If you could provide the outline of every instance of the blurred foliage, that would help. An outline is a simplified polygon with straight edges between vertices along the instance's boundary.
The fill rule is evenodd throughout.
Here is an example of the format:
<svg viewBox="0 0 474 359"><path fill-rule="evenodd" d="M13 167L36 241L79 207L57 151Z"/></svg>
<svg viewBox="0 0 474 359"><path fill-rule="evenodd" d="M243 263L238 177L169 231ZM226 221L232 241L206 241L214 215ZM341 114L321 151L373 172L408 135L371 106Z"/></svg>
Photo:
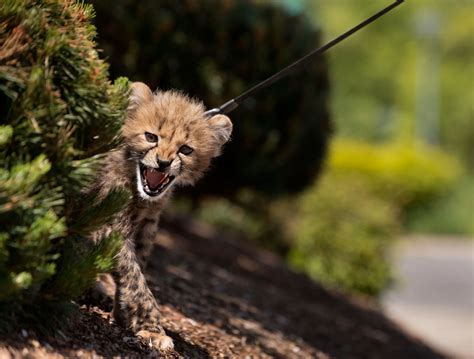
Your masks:
<svg viewBox="0 0 474 359"><path fill-rule="evenodd" d="M319 184L308 190L300 199L298 215L294 228L294 237L289 254L289 260L296 268L303 269L314 278L324 283L349 292L368 295L378 295L389 283L391 278L390 265L387 259L387 252L398 230L397 211L396 207L372 193L366 182L357 177L331 173L323 176Z"/></svg>
<svg viewBox="0 0 474 359"><path fill-rule="evenodd" d="M331 150L328 161L328 165L333 172L343 175L356 174L364 179L372 190L379 196L388 200L403 209L420 205L431 199L436 198L450 189L461 174L461 167L457 160L440 150L420 143L414 144L410 142L398 141L379 144L371 144L367 142L348 139L337 139L331 145Z"/></svg>
<svg viewBox="0 0 474 359"><path fill-rule="evenodd" d="M407 216L407 227L409 231L420 232L425 232L462 235L468 235L474 238L474 177L462 177L449 191L439 198L420 205L410 211Z"/></svg>
<svg viewBox="0 0 474 359"><path fill-rule="evenodd" d="M289 210L288 206L290 202L283 198L279 200L272 200L270 206L267 198L258 193L250 191L242 191L237 193L233 200L220 197L208 197L199 203L198 207L194 208L193 217L214 225L220 229L238 233L246 239L257 243L282 255L286 255L288 248L288 241L289 233L286 229L286 226L291 219L288 214ZM181 197L177 206L172 207L174 212L181 213L189 213L191 206L188 205L183 208L183 204L187 201Z"/></svg>
<svg viewBox="0 0 474 359"><path fill-rule="evenodd" d="M394 142L382 144L372 144L352 139L337 139L332 143L327 165L328 169L321 182L313 186L301 197L296 222L293 226L293 233L289 260L298 268L303 269L316 279L347 291L369 295L378 295L391 282L391 276L388 252L404 221L403 215L411 210L416 211L431 200L438 200L451 191L461 172L460 165L455 159L439 150L424 145L401 142Z"/></svg>
<svg viewBox="0 0 474 359"><path fill-rule="evenodd" d="M320 44L319 33L306 17L266 1L225 1L213 0L176 2L171 0L102 0L92 1L97 11L96 24L100 35L99 42L111 64L112 76L127 76L161 89L176 88L199 98L211 108L222 104L281 69ZM226 147L223 155L214 162L214 168L193 192L232 196L244 188L276 196L301 190L312 182L320 166L329 133L327 66L324 57L319 57L308 69L278 83L258 94L256 98L248 101L232 114L234 126L233 140Z"/></svg>
<svg viewBox="0 0 474 359"><path fill-rule="evenodd" d="M2 330L8 329L4 325L14 325L15 317L30 318L41 312L35 306L47 307L50 320L54 309L61 312L59 303L64 303L81 293L94 280L96 273L110 268L112 257L122 241L115 233L96 246L84 247L86 232L76 229L74 223L85 211L72 209L75 203L84 200L80 190L88 183L101 154L119 143L118 133L127 103L127 81L119 78L113 86L108 79L107 65L98 57L94 42L95 30L89 23L92 7L65 0L5 0L0 3L0 114L2 121L0 133L0 305L2 312ZM122 208L130 195L116 192L108 198L108 211L95 211L94 215L103 219ZM63 258L75 258L67 266Z"/></svg>
<svg viewBox="0 0 474 359"><path fill-rule="evenodd" d="M375 23L328 53L332 91L332 113L338 132L344 136L368 140L377 140L396 137L417 138L439 145L445 150L458 156L472 169L474 148L474 60L474 3L470 0L443 1L435 0L407 1ZM336 1L306 1L309 13L313 14L313 20L325 31L325 38L331 39L348 27L359 22L370 14L387 5L386 0L340 0Z"/></svg>
<svg viewBox="0 0 474 359"><path fill-rule="evenodd" d="M239 206L223 198L207 198L198 209L195 213L198 218L206 222L217 226L220 228L230 230L237 231L243 234L248 238L263 241L265 240L265 231L266 223L264 219L259 216L252 215L250 211L246 210L243 206Z"/></svg>

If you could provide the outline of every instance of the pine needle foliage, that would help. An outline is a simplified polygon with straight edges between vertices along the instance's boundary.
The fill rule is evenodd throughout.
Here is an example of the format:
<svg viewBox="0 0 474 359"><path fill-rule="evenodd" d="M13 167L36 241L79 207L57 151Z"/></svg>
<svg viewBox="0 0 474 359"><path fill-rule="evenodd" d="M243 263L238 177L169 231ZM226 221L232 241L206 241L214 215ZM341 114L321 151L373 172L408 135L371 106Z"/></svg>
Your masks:
<svg viewBox="0 0 474 359"><path fill-rule="evenodd" d="M13 307L22 312L37 305L49 307L66 303L79 294L93 281L97 273L109 269L121 241L120 235L113 233L95 246L84 247L85 237L127 204L129 193L115 192L94 207L78 211L72 209L74 203L89 201L80 191L88 184L101 156L120 142L118 135L127 104L127 79L119 78L112 85L108 79L108 65L98 57L94 40L96 33L90 21L94 11L91 6L69 0L2 0L0 4L0 310Z"/></svg>

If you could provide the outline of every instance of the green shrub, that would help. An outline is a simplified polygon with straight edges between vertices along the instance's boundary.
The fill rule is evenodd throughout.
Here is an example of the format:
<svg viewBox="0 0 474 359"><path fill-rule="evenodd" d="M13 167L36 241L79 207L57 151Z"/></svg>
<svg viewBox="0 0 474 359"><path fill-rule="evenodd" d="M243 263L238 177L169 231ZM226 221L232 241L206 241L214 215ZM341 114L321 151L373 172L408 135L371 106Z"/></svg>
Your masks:
<svg viewBox="0 0 474 359"><path fill-rule="evenodd" d="M332 143L327 165L327 172L320 184L316 184L303 195L299 203L300 211L297 215L297 224L293 229L294 241L291 245L290 260L295 266L306 271L316 279L350 292L372 295L378 295L390 282L391 275L387 254L402 222L408 214L415 212L435 200L440 199L452 189L460 173L460 166L454 159L441 151L420 144L412 145L401 142L374 144L348 139L337 139Z"/></svg>
<svg viewBox="0 0 474 359"><path fill-rule="evenodd" d="M466 176L454 184L453 188L443 195L433 200L423 204L409 211L407 215L407 227L410 231L426 233L451 234L469 236L474 237L474 178Z"/></svg>
<svg viewBox="0 0 474 359"><path fill-rule="evenodd" d="M290 202L284 199L269 201L269 199L254 192L245 191L240 193L232 200L216 197L208 197L199 203L198 207L194 209L193 217L197 218L213 225L222 230L238 233L241 237L284 255L286 254L288 247L286 227L288 216L288 207Z"/></svg>
<svg viewBox="0 0 474 359"><path fill-rule="evenodd" d="M356 175L367 181L370 188L378 195L392 202L401 208L406 208L416 206L440 195L449 190L461 173L460 165L455 159L438 149L421 144L405 143L400 141L380 144L374 144L355 140L343 139L337 139L332 143L328 163L329 170L342 175Z"/></svg>
<svg viewBox="0 0 474 359"><path fill-rule="evenodd" d="M125 193L114 193L103 202L90 207L94 198L84 198L80 191L89 181L100 154L118 143L117 131L120 127L126 105L127 86L125 80L118 80L114 86L108 81L107 65L98 57L93 40L96 32L89 22L92 12L92 7L66 0L5 0L0 3L0 115L2 124L0 128L0 307L2 320L8 314L11 325L14 315L27 316L27 306L32 314L50 311L31 310L31 306L43 305L55 308L77 295L94 280L96 273L110 268L111 260L121 241L117 234L112 234L95 247L83 248L84 239L93 228L84 226L76 220L84 216L95 217L95 225L103 223L109 216L123 207L129 195ZM75 202L89 205L81 209L75 206Z"/></svg>
<svg viewBox="0 0 474 359"><path fill-rule="evenodd" d="M174 0L98 0L93 2L97 12L96 23L99 34L99 42L111 64L112 76L125 76L148 83L152 88L177 88L203 100L206 106L214 107L224 103L320 45L319 33L304 15L293 13L268 1L233 1L207 0L178 3ZM324 155L329 131L327 66L324 57L318 57L309 68L266 89L232 113L234 128L232 141L226 147L223 155L214 162L213 169L192 193L206 193L229 198L244 188L274 196L300 191L313 182Z"/></svg>
<svg viewBox="0 0 474 359"><path fill-rule="evenodd" d="M252 213L241 206L239 206L234 203L223 198L207 198L197 210L195 214L197 218L214 225L224 230L228 230L244 234L247 239L256 240L262 237L262 234L265 230L265 224L263 220L252 215Z"/></svg>
<svg viewBox="0 0 474 359"><path fill-rule="evenodd" d="M332 173L323 176L320 182L310 189L301 197L293 231L294 236L289 255L289 260L295 267L306 271L309 275L325 284L350 292L369 295L377 295L390 283L391 275L387 255L391 242L398 231L397 212L395 208L372 193L366 182L357 177L344 176Z"/></svg>

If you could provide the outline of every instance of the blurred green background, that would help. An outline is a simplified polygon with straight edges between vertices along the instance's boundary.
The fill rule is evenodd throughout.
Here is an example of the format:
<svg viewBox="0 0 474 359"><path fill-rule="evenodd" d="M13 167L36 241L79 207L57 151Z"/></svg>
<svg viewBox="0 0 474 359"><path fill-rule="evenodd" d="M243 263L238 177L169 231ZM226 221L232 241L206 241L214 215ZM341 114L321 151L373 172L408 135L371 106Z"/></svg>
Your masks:
<svg viewBox="0 0 474 359"><path fill-rule="evenodd" d="M331 147L326 181L316 185L302 201L303 223L310 223L298 229L296 250L292 254L293 262L318 277L322 276L332 283L350 290L378 293L387 281L381 276L387 263L377 258L378 252L389 249L383 238L397 238L394 232L378 233L375 229L390 228L390 219L398 224L399 236L409 232L457 235L471 239L474 232L473 204L474 198L473 160L474 132L474 61L474 2L467 0L421 0L407 2L372 26L361 32L328 54L331 89L331 113L336 129L336 138ZM301 1L302 8L324 32L324 39L329 40L345 28L386 5L387 1ZM320 241L337 253L330 259L310 260L307 253L323 252ZM331 233L321 236L334 210L334 203L341 203L336 215L341 227L334 225ZM364 272L365 266L355 263L356 257L360 260L370 252L369 260L377 270L371 274ZM318 238L313 249L307 247L312 238ZM334 197L329 199L326 191L331 191ZM363 184L354 181L352 176L357 177ZM375 208L375 199L382 200ZM316 219L312 223L306 215ZM362 235L366 241L357 240ZM366 229L372 222L374 227Z"/></svg>
<svg viewBox="0 0 474 359"><path fill-rule="evenodd" d="M437 154L422 156L431 159L441 167L449 162L458 169L445 167L445 174L450 174L452 178L445 183L444 189L436 175L421 171L419 175L411 179L411 183L422 182L419 186L427 186L430 179L441 186L434 192L440 195L436 200L425 200L403 213L407 230L467 234L473 234L472 214L473 186L472 174L474 137L473 119L474 115L473 89L474 69L474 3L468 0L439 1L435 0L406 1L395 12L336 50L329 54L331 83L333 87L332 112L339 136L353 138L371 143L390 142L401 142L421 155L420 144L444 151L451 159L442 160ZM323 1L311 3L311 14L318 14L313 18L325 31L327 38L337 31L340 23L352 22L386 3L382 1L363 1L353 2L340 0L336 2ZM416 168L416 162L409 167Z"/></svg>
<svg viewBox="0 0 474 359"><path fill-rule="evenodd" d="M471 0L421 0L409 1L332 50L303 73L278 83L232 114L235 125L234 140L203 183L179 198L172 211L179 213L190 213L223 228L241 232L244 237L280 252L296 268L327 284L350 292L378 296L393 280L387 253L396 239L408 232L461 235L470 238L474 232L472 217L474 114L473 96L474 8ZM95 1L99 43L110 63L112 76L124 75L163 88L179 88L204 100L210 107L221 104L313 48L335 37L388 4L381 0L295 1L190 1L178 4L168 1L134 3L123 0L117 2ZM327 148L327 141L332 132L333 138Z"/></svg>

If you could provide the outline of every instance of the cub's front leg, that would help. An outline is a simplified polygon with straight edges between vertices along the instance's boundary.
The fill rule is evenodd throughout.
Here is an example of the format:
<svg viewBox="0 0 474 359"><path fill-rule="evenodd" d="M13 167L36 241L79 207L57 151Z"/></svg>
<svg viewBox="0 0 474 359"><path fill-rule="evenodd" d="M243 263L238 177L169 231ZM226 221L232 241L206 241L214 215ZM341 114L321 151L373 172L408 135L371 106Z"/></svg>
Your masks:
<svg viewBox="0 0 474 359"><path fill-rule="evenodd" d="M171 338L166 335L164 330L159 323L160 315L157 302L147 285L136 256L133 242L128 238L117 256L117 262L113 274L116 285L116 289L114 305L114 319L121 325L130 329L154 349L161 351L167 351L173 349L173 342Z"/></svg>

